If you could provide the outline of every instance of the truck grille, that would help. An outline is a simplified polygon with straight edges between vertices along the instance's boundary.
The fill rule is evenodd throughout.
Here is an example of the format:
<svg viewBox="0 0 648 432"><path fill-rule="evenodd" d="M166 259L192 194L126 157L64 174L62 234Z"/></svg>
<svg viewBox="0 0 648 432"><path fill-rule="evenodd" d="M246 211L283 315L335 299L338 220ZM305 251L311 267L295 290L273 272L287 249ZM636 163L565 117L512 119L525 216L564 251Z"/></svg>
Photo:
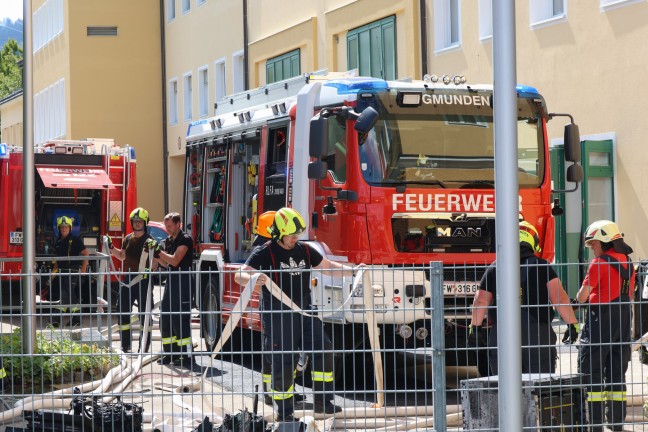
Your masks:
<svg viewBox="0 0 648 432"><path fill-rule="evenodd" d="M392 218L392 229L394 245L398 252L417 253L495 253L495 217L481 215L475 216L464 214L452 214L432 215L422 215L414 217L407 215L402 217L397 215Z"/></svg>

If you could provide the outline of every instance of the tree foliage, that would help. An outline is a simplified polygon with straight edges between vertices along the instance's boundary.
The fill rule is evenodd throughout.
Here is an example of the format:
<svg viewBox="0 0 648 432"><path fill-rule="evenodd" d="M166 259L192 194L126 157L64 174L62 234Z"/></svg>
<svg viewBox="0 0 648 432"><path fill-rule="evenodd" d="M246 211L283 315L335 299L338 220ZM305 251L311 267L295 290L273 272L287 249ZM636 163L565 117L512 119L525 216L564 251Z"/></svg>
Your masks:
<svg viewBox="0 0 648 432"><path fill-rule="evenodd" d="M22 73L18 63L23 57L23 50L15 39L9 39L0 52L0 100L22 87Z"/></svg>

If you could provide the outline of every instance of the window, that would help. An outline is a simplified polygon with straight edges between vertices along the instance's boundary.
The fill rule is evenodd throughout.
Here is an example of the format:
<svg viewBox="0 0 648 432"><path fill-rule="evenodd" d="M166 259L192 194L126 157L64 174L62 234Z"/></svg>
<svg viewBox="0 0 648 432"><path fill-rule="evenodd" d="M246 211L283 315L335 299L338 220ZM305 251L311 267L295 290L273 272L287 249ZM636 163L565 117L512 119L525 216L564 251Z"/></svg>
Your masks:
<svg viewBox="0 0 648 432"><path fill-rule="evenodd" d="M206 3L206 0L196 0L196 2L198 6L202 5Z"/></svg>
<svg viewBox="0 0 648 432"><path fill-rule="evenodd" d="M176 0L166 0L167 8L167 21L169 22L175 19L176 15Z"/></svg>
<svg viewBox="0 0 648 432"><path fill-rule="evenodd" d="M358 68L360 75L369 76L391 80L396 78L396 44L395 17L392 16L349 31L347 35L347 65L348 69Z"/></svg>
<svg viewBox="0 0 648 432"><path fill-rule="evenodd" d="M478 6L479 20L479 34L480 40L484 40L492 37L493 32L492 13L492 0L479 0Z"/></svg>
<svg viewBox="0 0 648 432"><path fill-rule="evenodd" d="M530 0L530 21L532 27L545 24L549 22L552 23L566 17L566 9L565 0Z"/></svg>
<svg viewBox="0 0 648 432"><path fill-rule="evenodd" d="M215 101L218 101L226 96L227 92L226 87L226 72L225 59L223 58L216 61L215 64L214 86L215 88Z"/></svg>
<svg viewBox="0 0 648 432"><path fill-rule="evenodd" d="M245 90L244 75L244 54L242 50L233 54L233 93L241 92Z"/></svg>
<svg viewBox="0 0 648 432"><path fill-rule="evenodd" d="M191 0L181 0L182 2L182 13L184 14L189 12L191 8Z"/></svg>
<svg viewBox="0 0 648 432"><path fill-rule="evenodd" d="M287 53L267 60L266 65L266 83L271 83L299 75L300 73L300 50L298 49Z"/></svg>
<svg viewBox="0 0 648 432"><path fill-rule="evenodd" d="M208 66L204 66L198 70L199 86L199 115L202 117L208 115L209 97Z"/></svg>
<svg viewBox="0 0 648 432"><path fill-rule="evenodd" d="M63 32L64 25L63 20L63 0L46 0L33 14L33 52L36 52Z"/></svg>
<svg viewBox="0 0 648 432"><path fill-rule="evenodd" d="M460 46L461 42L460 33L461 26L460 17L460 6L458 0L434 0L434 27L435 51L439 51Z"/></svg>
<svg viewBox="0 0 648 432"><path fill-rule="evenodd" d="M191 73L188 73L183 76L183 112L184 114L183 119L186 121L191 121L193 117L192 101L193 101L192 77Z"/></svg>
<svg viewBox="0 0 648 432"><path fill-rule="evenodd" d="M169 93L168 97L169 99L169 124L173 125L178 123L178 86L177 79L174 79L169 82Z"/></svg>
<svg viewBox="0 0 648 432"><path fill-rule="evenodd" d="M65 101L65 79L61 79L34 95L34 139L36 144L40 144L48 140L61 138L65 137L66 132Z"/></svg>

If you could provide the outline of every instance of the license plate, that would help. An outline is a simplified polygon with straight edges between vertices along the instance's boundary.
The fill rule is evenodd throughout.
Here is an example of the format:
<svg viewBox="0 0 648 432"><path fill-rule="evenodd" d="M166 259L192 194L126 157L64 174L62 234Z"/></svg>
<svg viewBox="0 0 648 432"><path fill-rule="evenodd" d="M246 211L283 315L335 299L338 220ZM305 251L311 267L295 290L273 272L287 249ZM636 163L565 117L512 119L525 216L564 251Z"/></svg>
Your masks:
<svg viewBox="0 0 648 432"><path fill-rule="evenodd" d="M12 245L22 245L23 243L23 232L10 232L10 242L8 242Z"/></svg>
<svg viewBox="0 0 648 432"><path fill-rule="evenodd" d="M444 282L444 295L475 295L479 287L479 283L475 282Z"/></svg>

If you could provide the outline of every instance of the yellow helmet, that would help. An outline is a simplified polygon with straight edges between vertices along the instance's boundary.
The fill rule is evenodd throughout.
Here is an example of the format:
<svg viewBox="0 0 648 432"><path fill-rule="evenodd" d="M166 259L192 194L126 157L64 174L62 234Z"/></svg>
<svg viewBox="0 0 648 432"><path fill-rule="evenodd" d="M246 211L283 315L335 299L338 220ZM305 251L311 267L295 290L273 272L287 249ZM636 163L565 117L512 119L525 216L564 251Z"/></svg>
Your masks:
<svg viewBox="0 0 648 432"><path fill-rule="evenodd" d="M300 234L306 229L306 224L302 216L295 210L291 208L285 207L279 210L275 213L272 236L280 239L287 235Z"/></svg>
<svg viewBox="0 0 648 432"><path fill-rule="evenodd" d="M65 225L72 227L73 222L72 218L71 218L67 216L62 216L58 218L57 219L57 228L60 228L60 226Z"/></svg>
<svg viewBox="0 0 648 432"><path fill-rule="evenodd" d="M149 216L148 211L140 207L139 207L135 209L130 213L130 219L132 223L135 220L141 220L145 222L145 224L147 224L149 220Z"/></svg>
<svg viewBox="0 0 648 432"><path fill-rule="evenodd" d="M603 243L609 243L615 240L624 238L615 222L607 220L600 220L595 222L594 222L587 228L585 236L585 245L589 246L589 245L593 240L597 240Z"/></svg>
<svg viewBox="0 0 648 432"><path fill-rule="evenodd" d="M272 234L271 233L271 229L274 222L276 211L267 211L262 214L258 217L258 221L257 225L254 230L254 234L258 235L265 238L271 238Z"/></svg>
<svg viewBox="0 0 648 432"><path fill-rule="evenodd" d="M540 239L537 231L533 225L526 221L521 221L519 224L519 242L528 244L532 249L536 253L542 251L539 245Z"/></svg>

